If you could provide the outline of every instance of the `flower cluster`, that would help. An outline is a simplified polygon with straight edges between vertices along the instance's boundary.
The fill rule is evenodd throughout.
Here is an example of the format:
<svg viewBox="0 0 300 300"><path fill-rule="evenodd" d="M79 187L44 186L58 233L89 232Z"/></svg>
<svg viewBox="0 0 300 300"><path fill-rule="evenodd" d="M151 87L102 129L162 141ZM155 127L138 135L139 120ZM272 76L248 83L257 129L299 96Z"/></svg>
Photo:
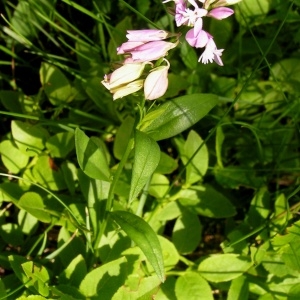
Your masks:
<svg viewBox="0 0 300 300"><path fill-rule="evenodd" d="M117 54L126 56L121 66L111 73L105 76L102 83L113 95L114 100L136 92L144 88L145 99L149 100L153 100L163 96L167 89L168 85L168 71L170 64L166 58L168 51L176 47L179 42L179 34L173 34L164 30L152 29L146 29L144 30L128 30L126 37L129 40L117 48ZM221 20L230 16L235 12L231 9L224 6L227 5L232 5L242 0L166 0L162 2L164 3L172 1L176 3L174 13L177 27L184 25L192 27L185 35L186 40L192 47L199 48L205 48L198 61L206 64L214 61L220 66L224 65L221 59L223 49L218 49L215 43L212 35L203 29L203 17L210 17Z"/></svg>
<svg viewBox="0 0 300 300"><path fill-rule="evenodd" d="M177 27L184 25L192 27L187 33L185 37L187 42L193 47L198 48L205 48L198 61L206 64L215 61L218 65L223 66L221 56L224 49L218 49L214 41L213 36L203 29L203 17L210 17L221 20L230 16L235 12L231 9L224 6L227 5L232 5L242 0L198 0L199 5L196 0L165 0L164 3L172 1L175 2L175 9L174 14Z"/></svg>
<svg viewBox="0 0 300 300"><path fill-rule="evenodd" d="M153 100L159 98L166 92L168 85L168 70L170 65L165 57L170 49L175 48L178 44L178 35L163 30L147 29L145 30L128 30L126 37L129 40L117 48L117 54L125 54L125 59L122 64L122 66L110 74L106 75L102 83L113 95L113 99L115 100L138 91L144 87L145 100ZM172 42L165 40L172 37L175 37L176 41ZM147 66L151 66L150 71L147 71Z"/></svg>

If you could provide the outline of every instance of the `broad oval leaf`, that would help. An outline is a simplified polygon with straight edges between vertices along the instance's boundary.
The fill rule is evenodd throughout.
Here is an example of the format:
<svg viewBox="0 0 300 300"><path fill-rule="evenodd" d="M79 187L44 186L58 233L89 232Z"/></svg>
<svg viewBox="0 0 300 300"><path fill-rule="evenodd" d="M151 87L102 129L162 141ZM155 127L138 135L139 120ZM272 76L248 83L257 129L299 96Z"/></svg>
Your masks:
<svg viewBox="0 0 300 300"><path fill-rule="evenodd" d="M210 287L208 283L202 276L195 272L186 272L184 275L179 277L176 282L175 289L177 300L212 300L214 299L211 288Z"/></svg>
<svg viewBox="0 0 300 300"><path fill-rule="evenodd" d="M182 189L179 194L179 200L180 204L196 213L207 217L216 218L224 218L233 216L236 214L236 210L234 206L227 197L226 197L211 186L209 185L202 186L193 186L193 188L187 189Z"/></svg>
<svg viewBox="0 0 300 300"><path fill-rule="evenodd" d="M50 153L51 157L58 157L63 158L67 156L74 148L74 134L71 132L61 132L52 136L47 140L46 145L46 146Z"/></svg>
<svg viewBox="0 0 300 300"><path fill-rule="evenodd" d="M194 94L180 97L165 103L160 106L155 110L146 115L142 122L140 129L145 132L155 140L163 140L174 136L189 128L196 123L208 113L218 102L218 96L211 94Z"/></svg>
<svg viewBox="0 0 300 300"><path fill-rule="evenodd" d="M136 198L138 194L152 175L159 163L160 159L160 150L158 144L151 138L146 134L136 130L135 139L135 151L133 168L132 175L131 185L129 199L129 203Z"/></svg>
<svg viewBox="0 0 300 300"><path fill-rule="evenodd" d="M199 217L195 214L187 210L183 210L182 214L176 221L173 229L172 240L178 251L183 254L191 253L196 249L200 242L202 234L202 225L200 222Z"/></svg>
<svg viewBox="0 0 300 300"><path fill-rule="evenodd" d="M252 265L250 258L241 256L237 254L233 254L219 254L213 255L203 260L199 265L198 270L203 277L209 281L214 282L224 282L229 281L240 276L249 269Z"/></svg>
<svg viewBox="0 0 300 300"><path fill-rule="evenodd" d="M102 149L97 146L91 139L87 137L83 131L78 128L75 131L75 142L77 158L80 167L86 175L92 178L102 180L109 181L110 172L107 161L106 155Z"/></svg>
<svg viewBox="0 0 300 300"><path fill-rule="evenodd" d="M46 211L43 199L42 198L38 193L32 192L27 192L22 195L22 196L18 202L18 206L22 209L29 213L40 221L42 222L49 223L51 222L51 215Z"/></svg>
<svg viewBox="0 0 300 300"><path fill-rule="evenodd" d="M12 121L11 126L11 130L14 141L21 152L29 156L34 156L40 153L44 149L44 145L48 137L48 133L45 129L40 126L36 125L31 125L25 122L19 121Z"/></svg>
<svg viewBox="0 0 300 300"><path fill-rule="evenodd" d="M86 298L96 297L92 299L112 299L113 295L117 292L118 288L123 285L127 276L126 259L127 258L123 257L118 259L102 265L88 273L81 282L79 287L80 291Z"/></svg>
<svg viewBox="0 0 300 300"><path fill-rule="evenodd" d="M25 168L29 160L29 156L25 154L24 154L9 140L5 140L0 143L0 152L2 161L4 165L11 173L16 174L22 169Z"/></svg>
<svg viewBox="0 0 300 300"><path fill-rule="evenodd" d="M161 247L157 236L153 230L148 223L147 223L141 218L131 213L124 211L117 211L109 213L115 222L116 222L144 253L147 259L152 266L160 280L163 282L165 280L164 269L163 256Z"/></svg>
<svg viewBox="0 0 300 300"><path fill-rule="evenodd" d="M42 63L40 70L40 79L43 86L46 94L50 101L54 105L58 105L63 103L70 102L74 97L72 94L72 88L70 83L66 76L59 69L53 65L46 63Z"/></svg>

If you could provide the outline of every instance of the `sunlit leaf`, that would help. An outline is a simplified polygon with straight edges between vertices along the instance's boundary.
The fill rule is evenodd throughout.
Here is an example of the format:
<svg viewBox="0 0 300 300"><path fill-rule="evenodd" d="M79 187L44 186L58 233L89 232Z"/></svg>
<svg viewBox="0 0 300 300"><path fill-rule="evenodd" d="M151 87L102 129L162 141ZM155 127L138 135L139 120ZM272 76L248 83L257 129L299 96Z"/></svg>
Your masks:
<svg viewBox="0 0 300 300"><path fill-rule="evenodd" d="M236 254L215 254L203 260L199 265L198 270L203 277L209 281L216 282L222 282L229 281L236 278L240 276L248 270L252 265L252 263L248 257L241 256Z"/></svg>
<svg viewBox="0 0 300 300"><path fill-rule="evenodd" d="M150 135L155 140L163 140L175 136L195 124L207 114L218 102L218 96L211 94L194 94L192 95L188 95L176 98L163 104L156 109L146 115L142 122L140 129Z"/></svg>
<svg viewBox="0 0 300 300"><path fill-rule="evenodd" d="M110 176L110 172L105 154L91 139L87 137L83 131L78 128L75 131L75 141L76 151L78 162L81 168L85 174L95 179L104 180L108 181Z"/></svg>
<svg viewBox="0 0 300 300"><path fill-rule="evenodd" d="M175 292L178 300L187 300L185 299L194 300L212 300L214 299L211 288L210 287L208 283L202 276L195 272L186 272L184 275L179 277L176 282L175 288Z"/></svg>
<svg viewBox="0 0 300 300"><path fill-rule="evenodd" d="M144 220L137 216L131 213L124 211L115 211L109 214L113 219L125 232L136 244L142 250L150 264L151 264L160 280L163 282L165 279L163 258L161 246L157 236L151 227Z"/></svg>
<svg viewBox="0 0 300 300"><path fill-rule="evenodd" d="M150 137L146 134L136 130L135 139L134 162L133 166L132 175L131 185L129 199L130 202L136 198L139 193L151 176L155 170L158 165L160 158L160 150L158 144Z"/></svg>

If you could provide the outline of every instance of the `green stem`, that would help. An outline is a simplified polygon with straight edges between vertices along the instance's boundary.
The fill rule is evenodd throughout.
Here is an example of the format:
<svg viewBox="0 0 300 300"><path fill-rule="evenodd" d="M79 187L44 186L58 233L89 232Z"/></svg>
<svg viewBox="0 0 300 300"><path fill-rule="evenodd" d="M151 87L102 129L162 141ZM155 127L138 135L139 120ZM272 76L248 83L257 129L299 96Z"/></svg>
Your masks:
<svg viewBox="0 0 300 300"><path fill-rule="evenodd" d="M141 195L138 207L136 213L136 215L142 217L143 211L144 206L146 202L148 194L148 192L150 185L152 177L152 175L148 180L145 186Z"/></svg>
<svg viewBox="0 0 300 300"><path fill-rule="evenodd" d="M41 234L34 244L29 251L26 256L29 257L34 250L41 241L45 235L46 234L53 228L55 224L53 223L51 223L49 227L42 233L44 234Z"/></svg>
<svg viewBox="0 0 300 300"><path fill-rule="evenodd" d="M110 187L108 198L106 204L106 208L103 221L102 223L94 245L96 249L97 248L100 242L102 235L103 235L107 225L107 221L108 213L112 208L113 207L114 193L116 185L119 179L125 164L127 160L131 150L134 143L134 139L132 136L127 145L127 147L123 156L119 164Z"/></svg>

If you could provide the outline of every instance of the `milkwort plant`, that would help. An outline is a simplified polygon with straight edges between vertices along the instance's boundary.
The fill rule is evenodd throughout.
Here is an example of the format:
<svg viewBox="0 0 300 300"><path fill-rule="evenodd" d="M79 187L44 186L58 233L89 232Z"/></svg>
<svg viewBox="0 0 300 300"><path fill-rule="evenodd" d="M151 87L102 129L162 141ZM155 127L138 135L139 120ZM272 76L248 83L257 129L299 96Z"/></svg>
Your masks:
<svg viewBox="0 0 300 300"><path fill-rule="evenodd" d="M0 99L1 128L0 237L0 299L207 299L296 299L300 297L299 266L298 175L300 170L299 147L299 1L268 0L162 1L123 1L98 0L90 1L21 0L3 2L1 49L3 54Z"/></svg>

